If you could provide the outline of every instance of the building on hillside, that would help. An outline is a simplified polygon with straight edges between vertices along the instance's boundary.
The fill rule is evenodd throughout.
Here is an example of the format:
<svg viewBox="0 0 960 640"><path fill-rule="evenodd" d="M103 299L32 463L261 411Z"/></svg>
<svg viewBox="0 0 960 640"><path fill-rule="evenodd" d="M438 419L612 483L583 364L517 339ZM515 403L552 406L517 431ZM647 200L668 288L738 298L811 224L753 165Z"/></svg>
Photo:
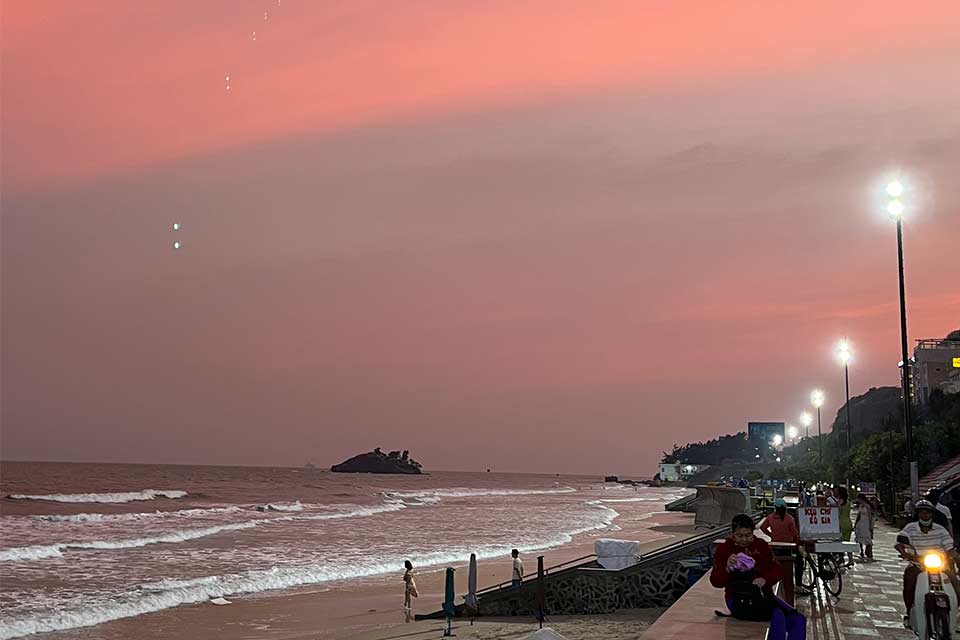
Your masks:
<svg viewBox="0 0 960 640"><path fill-rule="evenodd" d="M956 380L955 374L960 370L960 330L951 332L945 339L926 339L918 340L911 359L911 390L913 403L926 406L932 391L942 387L945 382L950 389L954 388L951 379Z"/></svg>
<svg viewBox="0 0 960 640"><path fill-rule="evenodd" d="M709 465L678 463L660 463L658 472L661 481L675 482L684 480L697 473L711 467Z"/></svg>
<svg viewBox="0 0 960 640"><path fill-rule="evenodd" d="M955 367L953 371L947 378L945 381L941 382L939 386L945 394L951 394L960 393L960 367Z"/></svg>
<svg viewBox="0 0 960 640"><path fill-rule="evenodd" d="M785 429L785 423L781 422L748 422L748 439L752 441L762 441L766 443L774 443L778 446L784 442L786 436Z"/></svg>

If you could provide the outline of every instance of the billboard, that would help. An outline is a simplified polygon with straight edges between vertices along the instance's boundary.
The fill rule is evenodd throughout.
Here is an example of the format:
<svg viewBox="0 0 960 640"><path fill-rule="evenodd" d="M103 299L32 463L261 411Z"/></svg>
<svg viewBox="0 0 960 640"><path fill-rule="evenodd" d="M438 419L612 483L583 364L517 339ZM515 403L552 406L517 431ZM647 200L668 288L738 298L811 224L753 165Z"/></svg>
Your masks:
<svg viewBox="0 0 960 640"><path fill-rule="evenodd" d="M773 440L775 435L779 435L782 442L785 437L785 422L748 422L748 440L761 440L769 442Z"/></svg>

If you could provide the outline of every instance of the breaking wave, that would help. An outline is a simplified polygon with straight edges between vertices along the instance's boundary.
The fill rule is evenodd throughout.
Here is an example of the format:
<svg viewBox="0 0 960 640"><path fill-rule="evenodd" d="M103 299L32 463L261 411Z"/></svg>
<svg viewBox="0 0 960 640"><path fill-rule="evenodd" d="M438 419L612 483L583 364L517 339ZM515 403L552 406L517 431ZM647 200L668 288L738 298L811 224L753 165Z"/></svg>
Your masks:
<svg viewBox="0 0 960 640"><path fill-rule="evenodd" d="M479 489L457 488L430 490L415 492L384 492L383 496L388 499L402 499L409 498L421 500L439 498L478 497L485 496L510 496L556 494L576 493L577 489L570 487L563 487L554 489Z"/></svg>
<svg viewBox="0 0 960 640"><path fill-rule="evenodd" d="M342 565L320 564L297 567L280 567L180 580L166 580L141 585L137 588L75 608L66 608L50 613L36 614L19 619L0 622L0 640L5 640L33 634L95 625L114 620L172 608L184 604L204 602L211 599L384 574L397 570L396 558L393 554L370 558L367 562ZM470 553L475 553L480 560L509 556L510 546L487 545L476 548L456 548L412 556L411 560L417 567L433 567L466 562ZM516 546L522 552L541 550L569 543L575 535L608 527L620 513L602 505L594 505L599 511L596 518L557 535ZM286 516L285 519L311 519L349 517L405 508L401 502L379 507L355 509L341 513L311 516Z"/></svg>
<svg viewBox="0 0 960 640"><path fill-rule="evenodd" d="M8 497L15 500L35 500L68 503L124 503L136 501L145 501L160 498L176 499L186 497L188 492L177 490L164 490L147 489L137 492L99 493L29 495L15 494Z"/></svg>
<svg viewBox="0 0 960 640"><path fill-rule="evenodd" d="M318 514L290 515L273 518L254 519L245 521L214 526L171 531L147 537L113 540L100 540L60 543L0 549L0 562L28 561L60 557L68 550L111 550L135 548L156 544L167 544L183 542L213 535L226 531L238 531L279 522L335 520L358 517L366 517L381 513L396 511L411 506L401 502L389 502L376 506L342 505L340 511ZM136 514L113 514L117 515L138 515ZM83 515L99 515L97 514L79 514Z"/></svg>
<svg viewBox="0 0 960 640"><path fill-rule="evenodd" d="M298 512L304 510L304 505L299 500L293 503L268 503L257 507L257 510L262 511L293 512Z"/></svg>
<svg viewBox="0 0 960 640"><path fill-rule="evenodd" d="M233 513L245 511L241 507L235 506L227 507L186 509L173 511L161 511L134 513L115 513L111 514L97 513L86 513L63 515L40 515L28 516L32 519L51 522L97 522L132 521L168 517L201 517L221 513Z"/></svg>

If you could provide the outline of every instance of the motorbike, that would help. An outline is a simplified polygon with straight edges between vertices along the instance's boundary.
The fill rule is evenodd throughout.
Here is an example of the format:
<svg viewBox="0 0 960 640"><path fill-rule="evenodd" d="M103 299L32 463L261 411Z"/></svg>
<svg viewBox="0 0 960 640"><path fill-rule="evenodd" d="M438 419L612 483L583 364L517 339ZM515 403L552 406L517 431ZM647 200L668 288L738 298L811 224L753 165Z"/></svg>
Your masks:
<svg viewBox="0 0 960 640"><path fill-rule="evenodd" d="M905 553L901 556L923 571L917 580L914 601L909 622L912 629L920 640L949 640L956 637L957 628L958 596L946 572L948 568L948 559L942 552L928 551L920 555L905 536L898 536L897 543L905 545Z"/></svg>

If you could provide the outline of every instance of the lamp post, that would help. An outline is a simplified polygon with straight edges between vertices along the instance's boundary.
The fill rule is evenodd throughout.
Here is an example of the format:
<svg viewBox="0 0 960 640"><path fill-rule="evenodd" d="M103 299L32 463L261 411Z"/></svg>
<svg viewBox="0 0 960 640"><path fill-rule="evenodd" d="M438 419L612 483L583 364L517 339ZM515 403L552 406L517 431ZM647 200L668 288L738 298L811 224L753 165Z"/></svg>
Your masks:
<svg viewBox="0 0 960 640"><path fill-rule="evenodd" d="M822 456L823 450L822 435L821 408L825 399L824 391L816 389L811 392L810 400L812 404L817 410L817 419L818 427L817 431L818 435L819 455L819 464L822 464L823 460Z"/></svg>
<svg viewBox="0 0 960 640"><path fill-rule="evenodd" d="M902 230L902 216L905 208L903 203L900 199L904 191L903 184L895 180L886 185L886 192L889 197L886 208L888 214L896 220L898 260L901 346L902 366L902 390L904 406L904 425L907 454L907 458L910 464L911 486L911 497L914 504L918 500L917 464L914 458L913 446L910 366L908 352L908 345L905 300Z"/></svg>
<svg viewBox="0 0 960 640"><path fill-rule="evenodd" d="M849 382L849 363L852 358L852 352L848 341L845 339L838 344L837 351L837 358L844 364L845 378L846 412L846 449L848 454L851 448L851 428L850 405Z"/></svg>

